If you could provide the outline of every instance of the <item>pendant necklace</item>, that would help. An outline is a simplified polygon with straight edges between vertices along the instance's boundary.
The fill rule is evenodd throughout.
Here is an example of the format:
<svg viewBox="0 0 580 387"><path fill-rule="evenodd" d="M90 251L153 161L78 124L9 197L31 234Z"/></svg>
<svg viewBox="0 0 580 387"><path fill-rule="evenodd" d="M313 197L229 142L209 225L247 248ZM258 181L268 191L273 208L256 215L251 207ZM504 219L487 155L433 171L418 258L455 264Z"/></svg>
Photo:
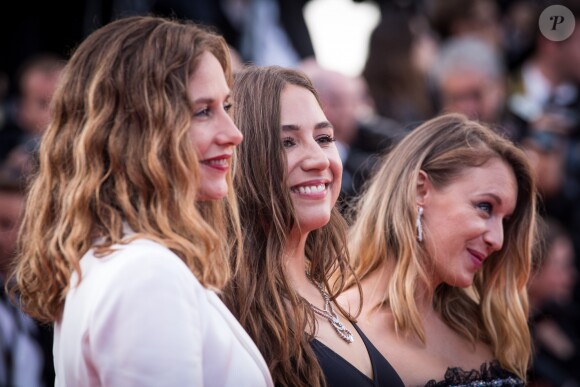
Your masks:
<svg viewBox="0 0 580 387"><path fill-rule="evenodd" d="M330 300L329 296L326 292L321 284L316 282L310 278L309 273L306 273L307 277L319 290L323 298L324 302L324 309L319 308L309 302L310 306L317 315L324 318L328 320L339 336L348 343L352 343L354 341L354 337L350 330L344 326L343 322L340 322L338 314L335 311Z"/></svg>

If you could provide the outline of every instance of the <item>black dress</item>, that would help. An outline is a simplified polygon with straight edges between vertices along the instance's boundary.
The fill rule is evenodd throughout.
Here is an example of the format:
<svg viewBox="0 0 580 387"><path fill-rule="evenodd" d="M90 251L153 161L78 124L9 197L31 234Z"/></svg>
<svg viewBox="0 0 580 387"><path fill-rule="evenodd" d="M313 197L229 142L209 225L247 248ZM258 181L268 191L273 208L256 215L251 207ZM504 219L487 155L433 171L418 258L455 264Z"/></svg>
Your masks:
<svg viewBox="0 0 580 387"><path fill-rule="evenodd" d="M441 381L430 380L424 387L446 387L450 386L461 387L491 387L524 386L524 382L517 376L501 367L497 361L482 364L479 371L477 370L465 371L458 367L448 368L445 374L445 379Z"/></svg>
<svg viewBox="0 0 580 387"><path fill-rule="evenodd" d="M356 324L352 323L362 339L370 358L374 377L374 381L364 374L342 357L321 342L315 339L310 343L316 355L323 372L325 376L328 387L382 387L386 386L393 387L405 387L399 376L390 364L366 337Z"/></svg>

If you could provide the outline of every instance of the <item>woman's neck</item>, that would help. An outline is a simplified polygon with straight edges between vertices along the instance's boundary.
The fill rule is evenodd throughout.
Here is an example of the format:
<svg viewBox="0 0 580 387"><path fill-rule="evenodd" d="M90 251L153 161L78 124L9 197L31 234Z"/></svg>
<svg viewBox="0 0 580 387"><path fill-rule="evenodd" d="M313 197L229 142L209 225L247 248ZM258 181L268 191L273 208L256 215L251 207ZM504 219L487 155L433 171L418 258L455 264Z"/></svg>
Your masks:
<svg viewBox="0 0 580 387"><path fill-rule="evenodd" d="M308 234L302 235L292 235L287 239L287 244L283 254L287 278L295 289L300 289L309 283L305 274L306 270L306 266L305 245Z"/></svg>
<svg viewBox="0 0 580 387"><path fill-rule="evenodd" d="M380 305L384 305L385 301L388 299L389 283L392 279L392 274L394 271L394 264L385 262L370 274L361 282L364 294L364 308L374 308ZM419 313L426 314L433 310L433 305L434 289L422 283L416 283L415 288L414 297Z"/></svg>

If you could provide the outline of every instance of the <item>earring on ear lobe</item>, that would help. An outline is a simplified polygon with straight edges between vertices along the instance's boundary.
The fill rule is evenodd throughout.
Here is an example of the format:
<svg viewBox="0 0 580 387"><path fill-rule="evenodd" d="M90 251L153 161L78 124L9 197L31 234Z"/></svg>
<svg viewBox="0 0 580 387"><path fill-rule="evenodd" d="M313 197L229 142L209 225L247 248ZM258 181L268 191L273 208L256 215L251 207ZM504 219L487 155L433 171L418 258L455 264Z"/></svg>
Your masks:
<svg viewBox="0 0 580 387"><path fill-rule="evenodd" d="M422 223L423 207L419 206L418 209L418 213L416 222L417 234L417 240L420 242L424 241L423 240L423 230Z"/></svg>

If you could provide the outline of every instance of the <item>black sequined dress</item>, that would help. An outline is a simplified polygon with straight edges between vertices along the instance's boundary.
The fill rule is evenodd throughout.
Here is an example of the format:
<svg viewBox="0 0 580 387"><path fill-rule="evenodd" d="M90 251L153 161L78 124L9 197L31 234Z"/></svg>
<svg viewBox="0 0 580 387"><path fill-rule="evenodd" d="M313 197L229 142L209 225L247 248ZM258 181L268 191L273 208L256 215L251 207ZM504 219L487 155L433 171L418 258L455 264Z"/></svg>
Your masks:
<svg viewBox="0 0 580 387"><path fill-rule="evenodd" d="M466 371L458 367L448 368L445 374L445 379L441 381L430 380L424 387L486 387L491 386L493 387L522 386L526 385L519 377L501 367L497 361L482 364L479 371L475 370Z"/></svg>

